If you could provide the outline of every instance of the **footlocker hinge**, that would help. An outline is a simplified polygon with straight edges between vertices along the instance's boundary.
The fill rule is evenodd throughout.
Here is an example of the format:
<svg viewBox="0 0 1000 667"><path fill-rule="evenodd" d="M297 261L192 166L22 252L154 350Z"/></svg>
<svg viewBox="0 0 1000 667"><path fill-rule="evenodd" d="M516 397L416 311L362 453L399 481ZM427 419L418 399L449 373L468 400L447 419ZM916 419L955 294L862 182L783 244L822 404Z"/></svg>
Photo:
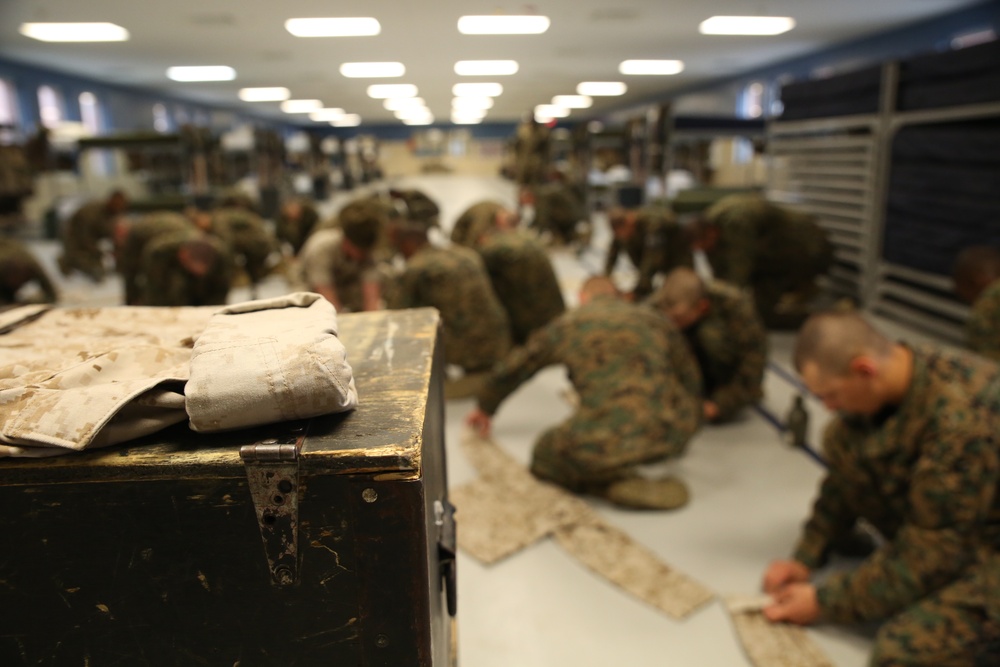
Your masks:
<svg viewBox="0 0 1000 667"><path fill-rule="evenodd" d="M245 466L249 488L255 508L263 543L265 556L273 585L279 586L292 586L298 582L298 510L299 488L298 457L301 440L301 435L283 443L275 439L262 441L256 444L243 446L240 451L240 456Z"/></svg>

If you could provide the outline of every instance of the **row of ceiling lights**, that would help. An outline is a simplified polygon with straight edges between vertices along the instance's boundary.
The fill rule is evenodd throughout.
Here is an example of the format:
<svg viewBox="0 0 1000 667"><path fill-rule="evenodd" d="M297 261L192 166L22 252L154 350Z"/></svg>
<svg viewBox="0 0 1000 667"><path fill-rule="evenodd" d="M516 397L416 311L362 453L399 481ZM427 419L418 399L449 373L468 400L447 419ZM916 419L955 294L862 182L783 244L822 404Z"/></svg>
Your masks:
<svg viewBox="0 0 1000 667"><path fill-rule="evenodd" d="M241 88L239 98L248 102L280 101L286 113L308 113L312 120L342 127L360 125L361 117L338 108L324 108L321 100L292 100L290 91L285 87ZM20 26L20 33L31 38L52 42L124 41L130 37L126 28L109 23L25 23ZM378 35L382 29L379 20L369 17L347 18L293 18L285 22L286 31L297 37L341 37ZM384 100L384 106L406 124L430 124L433 116L412 84L370 85L367 92L370 97ZM500 34L542 34L551 24L547 16L463 16L458 21L458 32L471 35ZM715 35L777 35L792 29L796 23L789 17L748 17L716 16L705 20L698 26L701 33ZM550 103L535 107L535 119L544 122L568 116L572 110L591 106L593 96L622 95L628 90L625 82L583 82L577 88L577 95L557 95ZM502 90L500 83L458 84L453 88L452 121L456 123L479 123ZM168 79L185 82L235 80L236 70L228 66L179 66L167 68ZM401 62L358 62L341 64L340 73L347 78L383 78L404 76L406 69ZM458 61L453 69L459 76L512 75L518 71L518 62L511 60ZM684 70L681 60L625 60L618 67L622 75L675 75Z"/></svg>

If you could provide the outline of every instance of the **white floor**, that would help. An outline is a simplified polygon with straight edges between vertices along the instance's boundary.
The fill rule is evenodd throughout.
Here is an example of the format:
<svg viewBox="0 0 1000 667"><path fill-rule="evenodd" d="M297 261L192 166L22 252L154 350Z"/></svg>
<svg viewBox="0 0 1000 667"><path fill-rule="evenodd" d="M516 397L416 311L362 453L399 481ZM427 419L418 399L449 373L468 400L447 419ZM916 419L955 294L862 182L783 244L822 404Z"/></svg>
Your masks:
<svg viewBox="0 0 1000 667"><path fill-rule="evenodd" d="M489 568L460 553L459 557L459 663L467 667L605 667L613 665L691 667L748 665L721 604L715 601L678 623L620 591L580 565L547 540ZM749 411L735 424L704 428L695 436L685 457L675 467L693 491L690 505L674 513L628 513L594 500L600 514L667 561L722 595L754 593L769 559L788 555L811 503L823 470L814 459L785 445L775 427L757 412ZM517 459L527 463L535 436L570 413L559 391L568 384L561 368L551 368L532 379L503 404L494 422L494 438ZM440 203L444 232L467 205L486 198L514 204L514 186L501 180L448 176L426 176L393 183L394 187L419 187ZM606 221L598 217L592 248L578 257L568 249L553 250L553 259L570 303L575 303L575 290L585 276L600 270L609 237ZM117 305L120 301L120 284L113 278L96 288L82 278L62 279L54 269L55 243L31 243L60 282L64 305ZM821 626L809 631L837 667L865 666L871 638L860 631ZM446 433L450 482L454 486L471 480L475 475L458 446L471 400L448 403ZM786 373L769 372L763 408L782 419L796 390ZM772 335L772 363L787 372L793 336L786 334ZM811 443L816 444L826 415L822 407L811 400ZM283 292L284 281L271 277L259 291L263 297ZM341 194L322 206L325 213L335 212L350 197ZM247 300L247 290L234 290L231 301ZM885 325L891 334L912 336L897 326ZM618 277L625 282L631 279L626 270Z"/></svg>

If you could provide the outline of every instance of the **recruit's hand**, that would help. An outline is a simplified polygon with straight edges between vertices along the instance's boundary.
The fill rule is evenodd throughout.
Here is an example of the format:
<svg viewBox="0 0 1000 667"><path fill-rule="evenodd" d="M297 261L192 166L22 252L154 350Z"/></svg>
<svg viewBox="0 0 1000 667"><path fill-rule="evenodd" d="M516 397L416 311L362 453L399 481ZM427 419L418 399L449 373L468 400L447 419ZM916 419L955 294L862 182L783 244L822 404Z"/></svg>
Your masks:
<svg viewBox="0 0 1000 667"><path fill-rule="evenodd" d="M762 585L764 592L773 595L789 584L809 582L810 570L802 563L792 560L775 560L768 567L764 576Z"/></svg>
<svg viewBox="0 0 1000 667"><path fill-rule="evenodd" d="M491 416L480 409L476 408L467 417L466 422L480 437L485 438L490 437L491 429Z"/></svg>
<svg viewBox="0 0 1000 667"><path fill-rule="evenodd" d="M706 421L713 421L718 418L720 411L718 405L711 401L703 401L703 416Z"/></svg>
<svg viewBox="0 0 1000 667"><path fill-rule="evenodd" d="M765 617L772 622L785 622L800 625L807 625L816 621L820 614L820 610L815 586L809 583L793 583L786 586L774 594L775 602L762 610Z"/></svg>

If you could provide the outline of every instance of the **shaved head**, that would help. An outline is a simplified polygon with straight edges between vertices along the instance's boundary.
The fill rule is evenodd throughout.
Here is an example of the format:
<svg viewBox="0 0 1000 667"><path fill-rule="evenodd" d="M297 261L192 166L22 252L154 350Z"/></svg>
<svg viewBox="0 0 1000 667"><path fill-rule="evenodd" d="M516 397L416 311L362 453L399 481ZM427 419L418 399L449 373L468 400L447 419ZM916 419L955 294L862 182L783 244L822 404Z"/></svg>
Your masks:
<svg viewBox="0 0 1000 667"><path fill-rule="evenodd" d="M989 246L973 246L962 250L956 258L953 273L956 292L962 300L971 303L978 297L985 287L1000 277L1000 248Z"/></svg>
<svg viewBox="0 0 1000 667"><path fill-rule="evenodd" d="M851 312L825 312L814 315L807 320L800 329L794 352L794 365L800 373L808 363L815 364L820 371L831 375L842 375L848 372L852 360L863 355L879 359L887 358L893 349L893 343L877 331L858 314Z"/></svg>
<svg viewBox="0 0 1000 667"><path fill-rule="evenodd" d="M607 276L592 276L585 281L581 288L581 297L592 298L598 296L619 296L620 293L614 283Z"/></svg>
<svg viewBox="0 0 1000 667"><path fill-rule="evenodd" d="M672 307L677 306L690 307L695 305L706 297L706 288L703 280L690 268L682 267L673 270L666 275L662 284L651 300L657 305L663 307Z"/></svg>

